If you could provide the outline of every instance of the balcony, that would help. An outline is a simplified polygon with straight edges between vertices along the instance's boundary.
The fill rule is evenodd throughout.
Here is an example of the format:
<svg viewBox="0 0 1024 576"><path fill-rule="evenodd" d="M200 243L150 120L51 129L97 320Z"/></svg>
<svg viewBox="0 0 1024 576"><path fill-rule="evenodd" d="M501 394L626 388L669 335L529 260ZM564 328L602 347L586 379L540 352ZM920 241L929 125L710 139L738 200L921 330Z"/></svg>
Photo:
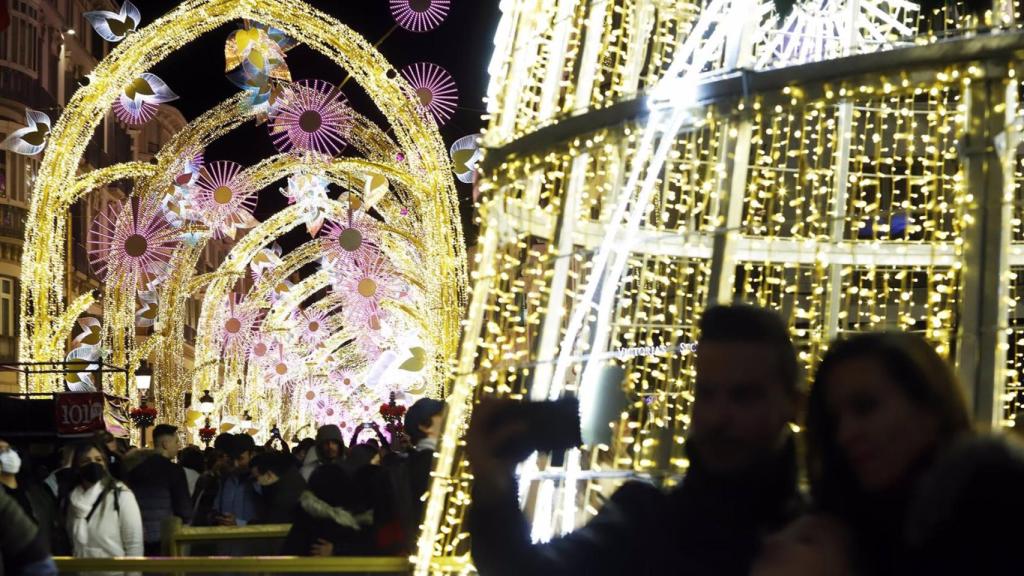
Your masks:
<svg viewBox="0 0 1024 576"><path fill-rule="evenodd" d="M23 240L25 231L25 224L27 213L25 209L14 206L4 204L0 204L0 236L8 237Z"/></svg>
<svg viewBox="0 0 1024 576"><path fill-rule="evenodd" d="M15 101L34 109L47 112L53 120L58 116L56 112L57 102L55 98L43 88L39 81L20 71L0 66L0 97Z"/></svg>

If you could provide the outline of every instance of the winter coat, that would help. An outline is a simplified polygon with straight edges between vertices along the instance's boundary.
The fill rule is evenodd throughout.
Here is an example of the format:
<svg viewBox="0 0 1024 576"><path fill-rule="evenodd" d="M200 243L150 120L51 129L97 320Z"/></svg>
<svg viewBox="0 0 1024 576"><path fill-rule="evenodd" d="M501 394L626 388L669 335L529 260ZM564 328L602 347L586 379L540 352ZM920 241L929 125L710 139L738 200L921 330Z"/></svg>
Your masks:
<svg viewBox="0 0 1024 576"><path fill-rule="evenodd" d="M59 535L64 528L57 512L57 503L51 494L44 486L20 483L18 488L13 490L5 486L0 486L8 495L19 503L24 511L35 524L39 530L42 541L49 543L52 550L55 539L59 543L67 544ZM59 552L67 552L63 544Z"/></svg>
<svg viewBox="0 0 1024 576"><path fill-rule="evenodd" d="M1004 436L982 435L962 439L936 459L920 481L907 509L904 549L897 574L1015 574L1022 573L1020 551L1021 530L1012 528L1024 517L1024 501L1015 495L1024 484L1024 445Z"/></svg>
<svg viewBox="0 0 1024 576"><path fill-rule="evenodd" d="M473 560L481 575L536 576L602 575L669 576L747 576L763 535L784 525L797 514L801 502L796 487L795 445L792 440L770 460L728 479L714 478L706 471L692 452L690 470L681 485L668 493L638 481L624 484L585 526L545 544L532 544L529 526L513 491L500 501L475 498L469 517Z"/></svg>
<svg viewBox="0 0 1024 576"><path fill-rule="evenodd" d="M111 480L98 482L87 489L77 485L69 496L67 525L72 543L74 556L81 558L143 557L143 520L134 494L122 482Z"/></svg>
<svg viewBox="0 0 1024 576"><path fill-rule="evenodd" d="M181 466L151 450L136 450L126 456L123 463L124 481L132 490L142 513L144 532L144 542L155 543L161 541L161 531L164 520L175 515L185 523L191 522L192 506L184 471Z"/></svg>
<svg viewBox="0 0 1024 576"><path fill-rule="evenodd" d="M0 491L0 576L10 575L39 576L51 576L57 574L57 570L37 529L30 518L25 514L20 505L3 491Z"/></svg>
<svg viewBox="0 0 1024 576"><path fill-rule="evenodd" d="M299 500L302 494L306 489L306 483L297 468L292 467L274 484L262 487L260 514L250 523L269 524L290 524L294 522L299 510Z"/></svg>
<svg viewBox="0 0 1024 576"><path fill-rule="evenodd" d="M372 525L372 510L367 510L366 500L355 481L340 464L325 464L317 469L309 481L309 489L300 496L300 510L284 544L284 555L309 556L311 546L320 539L333 543L335 555L366 555L370 546L370 533L365 527Z"/></svg>

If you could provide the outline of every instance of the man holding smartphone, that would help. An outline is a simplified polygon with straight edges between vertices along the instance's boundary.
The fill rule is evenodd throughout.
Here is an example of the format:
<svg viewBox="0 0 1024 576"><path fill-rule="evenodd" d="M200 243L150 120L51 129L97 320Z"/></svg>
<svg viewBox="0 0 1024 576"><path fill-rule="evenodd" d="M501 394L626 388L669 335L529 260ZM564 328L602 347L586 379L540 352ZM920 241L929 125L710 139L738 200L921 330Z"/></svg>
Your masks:
<svg viewBox="0 0 1024 576"><path fill-rule="evenodd" d="M762 535L785 524L797 510L799 499L796 486L797 470L794 444L788 424L796 417L798 368L795 350L783 321L773 312L745 305L709 307L702 316L693 404L687 443L690 466L683 482L667 493L637 481L624 484L586 526L546 544L531 544L529 526L518 505L513 460L503 457L501 448L528 433L526 423L507 417L507 401L482 402L476 409L467 436L467 451L474 475L474 496L469 518L474 562L481 575L645 575L746 576Z"/></svg>

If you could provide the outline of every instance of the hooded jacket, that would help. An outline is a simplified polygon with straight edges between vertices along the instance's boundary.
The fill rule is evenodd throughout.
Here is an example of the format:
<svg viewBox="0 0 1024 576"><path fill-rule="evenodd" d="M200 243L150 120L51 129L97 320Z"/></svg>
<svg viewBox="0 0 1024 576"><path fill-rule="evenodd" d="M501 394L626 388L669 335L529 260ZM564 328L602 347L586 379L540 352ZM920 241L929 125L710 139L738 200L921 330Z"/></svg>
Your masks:
<svg viewBox="0 0 1024 576"><path fill-rule="evenodd" d="M506 500L482 507L476 498L470 512L472 554L476 567L483 576L576 576L620 575L653 576L747 576L761 539L767 532L776 530L794 517L801 503L796 486L795 446L792 438L771 459L729 479L714 478L702 467L700 459L691 454L691 466L682 484L667 493L642 482L628 482L618 489L595 517L579 529L544 544L531 544L529 527L513 492Z"/></svg>

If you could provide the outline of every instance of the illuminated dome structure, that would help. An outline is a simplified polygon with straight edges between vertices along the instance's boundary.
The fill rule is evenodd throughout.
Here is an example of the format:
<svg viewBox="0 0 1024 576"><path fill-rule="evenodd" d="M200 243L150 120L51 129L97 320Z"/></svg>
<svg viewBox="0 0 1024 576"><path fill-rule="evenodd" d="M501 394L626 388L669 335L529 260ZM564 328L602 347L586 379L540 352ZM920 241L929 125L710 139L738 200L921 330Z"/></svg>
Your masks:
<svg viewBox="0 0 1024 576"><path fill-rule="evenodd" d="M44 113L32 112L25 127L3 144L16 153L35 154L46 148L31 197L21 277L21 360L68 363L82 372L69 375L42 374L22 382L23 391L96 390L90 371L101 363L126 369L101 385L104 392L130 397L136 372L145 360L152 365L151 390L161 421L182 425L195 441L218 429L248 432L265 442L273 423L287 436L322 423L335 423L351 433L359 423L380 419L379 408L396 394L405 404L421 396L441 396L456 347L466 288L465 255L454 180L446 146L410 84L365 39L340 22L297 0L187 0L157 20L139 25L140 12L131 5L126 33L103 36L115 44L53 123ZM121 163L79 174L80 160L103 117L113 108L137 125L147 122L161 104L178 96L149 70L181 47L227 23L238 25L225 39L226 79L242 90L186 125L148 162ZM110 182L132 180L132 196L122 204L110 204L91 229L88 243L92 265L103 281L103 290L71 297L66 293L66 214L71 206ZM380 127L349 105L339 86L319 79L291 79L286 53L301 42L330 59L365 92L384 125ZM250 120L264 125L279 153L249 167L205 154L211 144ZM289 205L261 222L254 213L257 194L276 194L275 181ZM189 300L200 300L193 363L184 361ZM231 248L212 272L198 273L197 264L215 240ZM308 240L294 250L282 251L276 240L295 228L308 233ZM90 13L93 26L109 26L111 17ZM316 272L301 278L296 272L310 264L320 264Z"/></svg>
<svg viewBox="0 0 1024 576"><path fill-rule="evenodd" d="M780 22L770 1L714 0L701 4L662 0L597 2L505 0L490 72L489 117L478 181L481 230L471 302L416 565L419 573L470 568L465 512L471 501L472 476L458 443L475 401L486 396L545 399L575 394L581 402L585 447L560 456L534 455L520 466L520 498L539 542L586 522L624 479L645 477L667 486L677 481L689 465L684 448L693 384L696 325L710 303L743 300L774 308L786 318L808 374L835 336L886 328L920 333L956 364L979 422L1007 426L1015 417L1024 340L1018 294L1024 266L1017 58L1024 46L1011 5L999 3L988 17L995 32L962 34L973 18L900 0L814 0L800 3Z"/></svg>

